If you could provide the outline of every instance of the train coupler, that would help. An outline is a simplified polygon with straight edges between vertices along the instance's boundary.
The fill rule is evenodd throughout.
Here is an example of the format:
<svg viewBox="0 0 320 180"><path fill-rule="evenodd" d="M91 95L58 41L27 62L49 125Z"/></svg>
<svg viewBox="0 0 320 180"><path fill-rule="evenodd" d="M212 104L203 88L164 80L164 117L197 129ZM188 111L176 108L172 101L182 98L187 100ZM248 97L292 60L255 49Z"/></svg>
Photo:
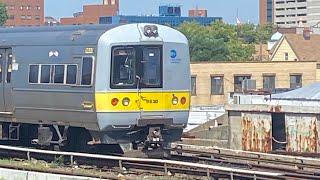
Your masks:
<svg viewBox="0 0 320 180"><path fill-rule="evenodd" d="M162 128L160 127L151 127L149 128L149 132L147 138L147 139L144 144L145 144L145 149L150 149L148 148L156 149L162 147L162 145L164 141L162 137Z"/></svg>

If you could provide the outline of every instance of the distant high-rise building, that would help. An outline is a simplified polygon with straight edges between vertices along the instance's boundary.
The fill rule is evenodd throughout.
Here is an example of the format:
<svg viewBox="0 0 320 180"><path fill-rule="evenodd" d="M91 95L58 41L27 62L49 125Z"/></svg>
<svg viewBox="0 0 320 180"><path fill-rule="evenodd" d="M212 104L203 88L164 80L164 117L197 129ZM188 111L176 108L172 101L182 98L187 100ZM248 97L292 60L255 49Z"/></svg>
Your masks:
<svg viewBox="0 0 320 180"><path fill-rule="evenodd" d="M320 13L319 15L320 9L320 0L274 0L274 18L273 23L281 27L297 27L312 26L320 22Z"/></svg>
<svg viewBox="0 0 320 180"><path fill-rule="evenodd" d="M207 17L207 10L205 9L193 9L189 10L189 17Z"/></svg>
<svg viewBox="0 0 320 180"><path fill-rule="evenodd" d="M260 0L260 24L272 23L273 22L274 10L274 5L273 0Z"/></svg>
<svg viewBox="0 0 320 180"><path fill-rule="evenodd" d="M99 24L99 18L102 16L116 16L118 15L119 7L119 0L103 0L101 5L84 5L83 8L83 12L78 12L73 14L74 16L75 17L71 17L61 18L60 21L62 25L84 24Z"/></svg>
<svg viewBox="0 0 320 180"><path fill-rule="evenodd" d="M6 4L7 9L8 19L5 24L4 26L6 27L23 26L40 26L44 25L44 0L0 0L0 2Z"/></svg>
<svg viewBox="0 0 320 180"><path fill-rule="evenodd" d="M206 12L201 16L183 17L181 15L181 6L179 5L163 5L159 6L159 16L128 16L124 15L116 16L104 16L100 17L100 24L111 24L132 23L154 23L158 24L174 26L178 26L184 22L197 22L201 24L202 25L207 26L211 24L213 22L217 20L222 20L222 18L220 17L207 17L207 12ZM204 12L202 11L197 11L200 12Z"/></svg>

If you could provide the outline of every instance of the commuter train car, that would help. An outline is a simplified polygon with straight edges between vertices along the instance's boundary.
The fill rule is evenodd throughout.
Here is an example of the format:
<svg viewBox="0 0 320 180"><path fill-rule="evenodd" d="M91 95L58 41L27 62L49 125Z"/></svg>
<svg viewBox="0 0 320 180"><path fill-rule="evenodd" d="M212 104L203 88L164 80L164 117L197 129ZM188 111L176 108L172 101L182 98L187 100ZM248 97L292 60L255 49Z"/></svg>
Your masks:
<svg viewBox="0 0 320 180"><path fill-rule="evenodd" d="M190 63L188 42L185 36L179 32L166 26L151 24L127 24L123 25L79 25L69 26L6 28L0 29L0 134L1 141L27 145L32 143L44 147L67 147L72 149L103 144L129 144L135 149L141 146L147 149L166 146L171 142L181 139L182 131L187 123L190 105Z"/></svg>

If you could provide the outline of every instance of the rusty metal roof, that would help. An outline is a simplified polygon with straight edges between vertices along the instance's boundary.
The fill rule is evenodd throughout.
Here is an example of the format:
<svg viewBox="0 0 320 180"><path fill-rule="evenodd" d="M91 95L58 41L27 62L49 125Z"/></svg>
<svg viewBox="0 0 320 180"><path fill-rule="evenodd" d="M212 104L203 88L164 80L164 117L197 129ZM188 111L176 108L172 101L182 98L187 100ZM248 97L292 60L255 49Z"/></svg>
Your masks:
<svg viewBox="0 0 320 180"><path fill-rule="evenodd" d="M285 100L307 100L316 101L320 101L320 81L319 83L315 83L301 88L286 92L277 94L273 94L271 97L271 99Z"/></svg>

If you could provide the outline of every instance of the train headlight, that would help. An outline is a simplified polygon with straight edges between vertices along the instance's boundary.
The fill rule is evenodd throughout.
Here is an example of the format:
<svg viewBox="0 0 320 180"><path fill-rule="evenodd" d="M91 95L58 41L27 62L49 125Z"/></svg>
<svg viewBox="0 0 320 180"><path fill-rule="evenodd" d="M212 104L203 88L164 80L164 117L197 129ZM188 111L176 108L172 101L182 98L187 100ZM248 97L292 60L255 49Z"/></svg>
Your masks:
<svg viewBox="0 0 320 180"><path fill-rule="evenodd" d="M174 96L172 99L172 103L173 105L177 105L179 103L179 99L178 98Z"/></svg>
<svg viewBox="0 0 320 180"><path fill-rule="evenodd" d="M147 25L145 26L144 27L144 35L148 37L158 37L159 33L158 35L158 27L154 25Z"/></svg>
<svg viewBox="0 0 320 180"><path fill-rule="evenodd" d="M130 99L126 97L122 100L122 104L125 106L128 106L130 103Z"/></svg>

